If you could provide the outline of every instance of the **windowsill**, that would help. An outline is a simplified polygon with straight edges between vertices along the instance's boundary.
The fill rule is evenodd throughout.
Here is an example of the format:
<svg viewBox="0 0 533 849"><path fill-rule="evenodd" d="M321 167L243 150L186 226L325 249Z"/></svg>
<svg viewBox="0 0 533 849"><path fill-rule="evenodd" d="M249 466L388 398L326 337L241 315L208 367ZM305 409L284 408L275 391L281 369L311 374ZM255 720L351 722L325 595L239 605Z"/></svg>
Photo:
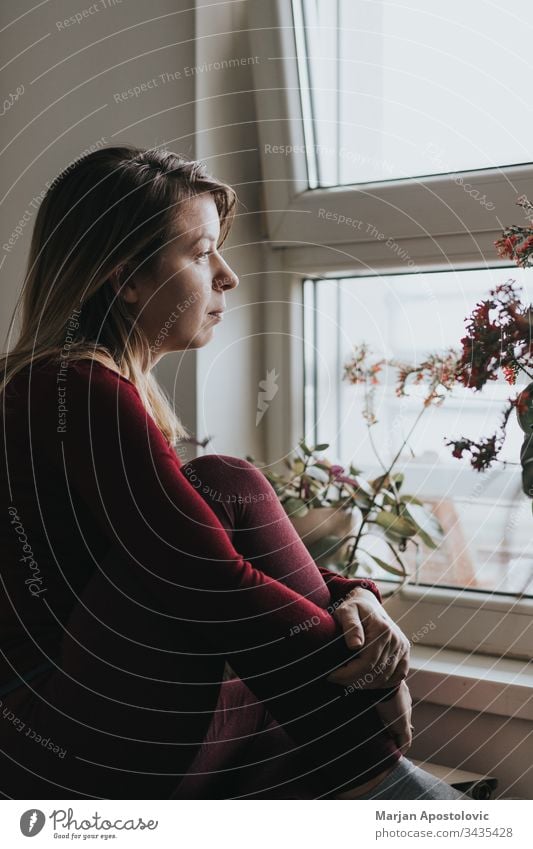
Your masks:
<svg viewBox="0 0 533 849"><path fill-rule="evenodd" d="M414 701L422 701L445 706L533 721L533 663L517 659L501 658L427 646L414 645L411 654L411 670L407 681Z"/></svg>
<svg viewBox="0 0 533 849"><path fill-rule="evenodd" d="M487 656L489 665L494 664L496 659L503 658L527 664L531 659L533 640L533 598L520 598L495 594L426 586L407 585L398 592L384 600L385 607L414 645L431 644L437 647L441 646L452 652L452 657L464 652L466 656ZM389 592L392 587L377 583L384 592Z"/></svg>

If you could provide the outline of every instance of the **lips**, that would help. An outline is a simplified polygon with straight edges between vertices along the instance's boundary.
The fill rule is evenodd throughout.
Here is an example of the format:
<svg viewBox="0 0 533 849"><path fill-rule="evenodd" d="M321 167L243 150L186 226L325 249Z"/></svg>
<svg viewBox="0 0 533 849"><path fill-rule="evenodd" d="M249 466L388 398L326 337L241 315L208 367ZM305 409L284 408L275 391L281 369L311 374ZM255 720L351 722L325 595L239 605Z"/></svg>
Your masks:
<svg viewBox="0 0 533 849"><path fill-rule="evenodd" d="M214 316L217 317L222 317L224 310L214 310L216 311L209 312L208 315Z"/></svg>

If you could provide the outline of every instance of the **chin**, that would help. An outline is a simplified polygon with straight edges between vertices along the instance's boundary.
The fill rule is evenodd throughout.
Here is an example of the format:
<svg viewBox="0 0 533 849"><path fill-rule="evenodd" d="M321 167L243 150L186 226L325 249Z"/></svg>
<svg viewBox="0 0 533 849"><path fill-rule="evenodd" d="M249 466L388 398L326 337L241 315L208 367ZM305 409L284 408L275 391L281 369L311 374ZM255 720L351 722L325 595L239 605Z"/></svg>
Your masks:
<svg viewBox="0 0 533 849"><path fill-rule="evenodd" d="M177 350L191 350L203 347L213 340L214 332L214 327L211 327L195 335L196 336L186 344L181 343Z"/></svg>

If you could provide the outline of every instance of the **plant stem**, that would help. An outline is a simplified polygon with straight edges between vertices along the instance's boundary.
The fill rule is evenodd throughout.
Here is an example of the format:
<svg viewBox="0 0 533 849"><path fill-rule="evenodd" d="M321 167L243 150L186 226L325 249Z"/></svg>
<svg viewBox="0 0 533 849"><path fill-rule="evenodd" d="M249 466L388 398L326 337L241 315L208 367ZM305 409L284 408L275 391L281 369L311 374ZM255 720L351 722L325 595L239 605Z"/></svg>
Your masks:
<svg viewBox="0 0 533 849"><path fill-rule="evenodd" d="M407 435L402 442L400 447L389 466L385 471L386 476L390 475L393 468L400 456L406 444L407 444L427 407L423 406L416 418ZM366 516L363 516L361 524L349 556L353 558L363 531L364 527L368 521L368 519L373 508L379 491L376 491L373 495L370 502Z"/></svg>
<svg viewBox="0 0 533 849"><path fill-rule="evenodd" d="M371 425L368 425L369 440L375 455L384 471L384 477L388 476L390 470L387 472L386 467L379 455L376 448L371 431ZM396 486L395 482L390 478L390 483L391 487L396 503L396 507L399 508L400 501L399 500L399 493ZM402 444L402 448L404 447Z"/></svg>

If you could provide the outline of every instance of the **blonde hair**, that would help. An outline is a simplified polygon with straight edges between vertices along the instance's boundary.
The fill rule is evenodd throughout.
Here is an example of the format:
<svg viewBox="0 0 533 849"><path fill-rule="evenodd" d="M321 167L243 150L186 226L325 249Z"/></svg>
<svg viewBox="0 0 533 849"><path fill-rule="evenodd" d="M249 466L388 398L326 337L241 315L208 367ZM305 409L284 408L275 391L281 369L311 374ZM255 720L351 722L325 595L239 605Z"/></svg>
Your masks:
<svg viewBox="0 0 533 849"><path fill-rule="evenodd" d="M58 175L49 187L36 216L24 284L10 326L20 317L20 335L12 350L0 357L0 395L18 371L33 362L50 357L62 359L67 328L76 328L76 334L68 349L69 358L96 360L114 368L136 386L146 408L171 445L190 435L178 418L168 398L147 366L150 354L150 343L113 287L112 278L127 263L142 263L150 270L157 267L161 250L176 234L180 203L194 196L205 193L213 194L221 223L219 245L223 243L231 227L235 212L236 196L232 188L207 173L204 164L165 150L118 146L99 149L77 160Z"/></svg>

